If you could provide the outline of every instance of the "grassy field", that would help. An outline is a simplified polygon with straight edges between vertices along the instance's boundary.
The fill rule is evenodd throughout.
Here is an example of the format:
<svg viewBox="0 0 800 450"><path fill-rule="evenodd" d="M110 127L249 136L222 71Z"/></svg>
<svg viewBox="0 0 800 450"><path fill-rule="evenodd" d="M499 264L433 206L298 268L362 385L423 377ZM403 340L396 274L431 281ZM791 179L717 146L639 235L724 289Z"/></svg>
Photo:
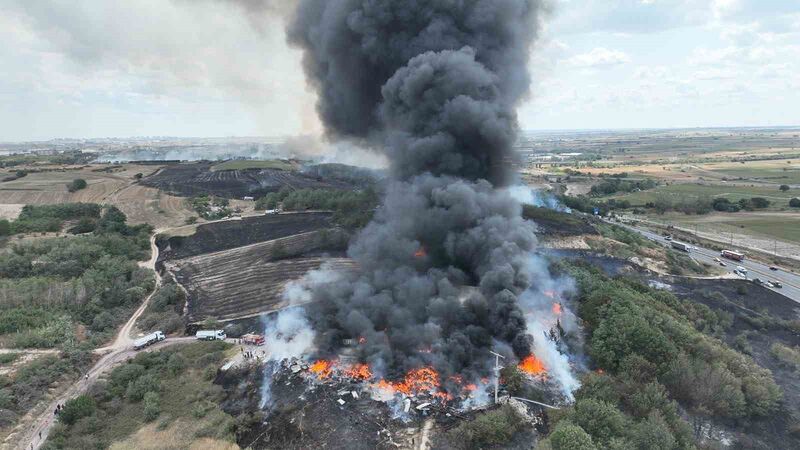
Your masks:
<svg viewBox="0 0 800 450"><path fill-rule="evenodd" d="M800 184L800 166L796 164L784 164L735 165L726 165L721 167L711 166L708 169L722 176L751 179L778 184Z"/></svg>
<svg viewBox="0 0 800 450"><path fill-rule="evenodd" d="M792 189L786 192L782 192L776 188L757 186L749 186L707 185L688 184L674 184L667 186L663 186L650 190L611 196L611 198L630 201L632 205L643 205L649 202L655 202L660 195L665 195L677 198L683 198L687 196L696 197L724 197L734 202L743 198L760 197L768 198L773 204L770 209L788 208L788 203L791 198L800 197L800 189Z"/></svg>
<svg viewBox="0 0 800 450"><path fill-rule="evenodd" d="M284 160L231 160L216 165L212 167L213 171L235 170L256 169L274 169L292 171L297 170L297 166L291 162Z"/></svg>
<svg viewBox="0 0 800 450"><path fill-rule="evenodd" d="M800 213L717 213L706 215L696 216L679 213L672 213L659 216L653 216L654 220L678 224L690 228L697 226L698 230L708 232L713 230L721 235L732 233L736 235L745 234L791 242L800 243Z"/></svg>

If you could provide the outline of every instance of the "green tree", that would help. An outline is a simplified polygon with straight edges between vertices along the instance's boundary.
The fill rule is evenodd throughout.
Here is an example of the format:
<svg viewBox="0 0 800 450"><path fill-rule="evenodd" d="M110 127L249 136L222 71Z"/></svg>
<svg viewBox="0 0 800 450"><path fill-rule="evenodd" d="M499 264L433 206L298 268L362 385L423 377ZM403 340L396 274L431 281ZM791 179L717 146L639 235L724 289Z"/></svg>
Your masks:
<svg viewBox="0 0 800 450"><path fill-rule="evenodd" d="M0 236L6 236L11 234L11 224L8 220L4 219L0 220Z"/></svg>
<svg viewBox="0 0 800 450"><path fill-rule="evenodd" d="M789 191L790 190L790 186L783 184L784 185L780 185L779 190L783 192Z"/></svg>
<svg viewBox="0 0 800 450"><path fill-rule="evenodd" d="M178 353L173 353L170 357L167 363L167 367L169 372L174 376L175 376L182 372L186 368L187 364L186 358L182 355Z"/></svg>
<svg viewBox="0 0 800 450"><path fill-rule="evenodd" d="M658 412L653 412L648 416L647 420L641 422L634 427L632 435L632 440L636 449L641 450L671 450L675 448L676 440L671 431L668 425Z"/></svg>
<svg viewBox="0 0 800 450"><path fill-rule="evenodd" d="M81 418L91 416L95 410L95 402L89 395L81 395L66 402L58 417L60 421L68 425L71 425Z"/></svg>
<svg viewBox="0 0 800 450"><path fill-rule="evenodd" d="M577 401L572 412L569 416L572 421L592 436L593 441L600 443L602 442L606 443L615 438L624 436L626 428L626 420L622 413L609 403L593 399L586 399Z"/></svg>
<svg viewBox="0 0 800 450"><path fill-rule="evenodd" d="M590 435L579 426L573 424L567 421L563 421L558 423L555 429L549 438L550 444L553 450L596 450L597 448L594 444Z"/></svg>
<svg viewBox="0 0 800 450"><path fill-rule="evenodd" d="M800 198L795 198L797 197L793 198L789 201L789 206L795 208L800 208Z"/></svg>
<svg viewBox="0 0 800 450"><path fill-rule="evenodd" d="M525 384L525 377L516 365L508 365L501 370L501 377L509 393L516 396L522 395Z"/></svg>

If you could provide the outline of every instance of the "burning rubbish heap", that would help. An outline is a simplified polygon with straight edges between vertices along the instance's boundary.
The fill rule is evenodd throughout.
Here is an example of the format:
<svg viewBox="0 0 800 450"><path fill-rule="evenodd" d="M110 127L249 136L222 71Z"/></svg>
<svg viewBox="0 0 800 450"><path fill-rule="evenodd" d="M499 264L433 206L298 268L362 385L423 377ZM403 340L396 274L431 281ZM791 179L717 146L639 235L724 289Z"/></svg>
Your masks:
<svg viewBox="0 0 800 450"><path fill-rule="evenodd" d="M458 2L300 0L289 28L289 40L303 50L305 75L318 94L318 111L330 139L351 141L386 153L391 173L382 207L351 244L348 253L360 266L360 273L313 277L303 288L316 356L327 361L335 359L348 340L364 340L352 353L355 361L368 369L374 385L407 395L417 390L417 376L428 395L443 399L461 396L466 387L492 375L493 350L510 362L521 361L520 367L531 375L542 375L543 366L567 399L577 386L568 347L559 338L578 325L564 320L561 304L555 312L545 291L562 293L570 289L568 280L554 279L533 252L536 247L535 225L523 219L511 166L515 156L511 148L517 137L516 107L529 90L528 61L543 8L539 0L469 0ZM317 363L309 367L331 376L344 369Z"/></svg>

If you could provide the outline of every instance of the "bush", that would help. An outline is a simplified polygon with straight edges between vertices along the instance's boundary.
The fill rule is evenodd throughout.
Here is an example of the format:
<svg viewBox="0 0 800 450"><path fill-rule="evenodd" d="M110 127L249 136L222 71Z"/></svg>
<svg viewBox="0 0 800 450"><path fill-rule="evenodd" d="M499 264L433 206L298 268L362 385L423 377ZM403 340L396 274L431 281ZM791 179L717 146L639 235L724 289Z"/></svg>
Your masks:
<svg viewBox="0 0 800 450"><path fill-rule="evenodd" d="M800 208L800 198L792 198L789 202L789 206L795 208Z"/></svg>
<svg viewBox="0 0 800 450"><path fill-rule="evenodd" d="M481 448L491 446L500 446L509 442L517 431L521 428L523 422L516 412L512 407L505 405L498 409L480 415L474 420L470 422L462 424L450 432L453 440L461 443L468 448Z"/></svg>
<svg viewBox="0 0 800 450"><path fill-rule="evenodd" d="M11 224L8 220L4 219L0 219L0 236L7 236L11 234Z"/></svg>
<svg viewBox="0 0 800 450"><path fill-rule="evenodd" d="M67 185L68 192L75 192L79 190L85 189L87 186L87 182L83 179L76 179Z"/></svg>
<svg viewBox="0 0 800 450"><path fill-rule="evenodd" d="M154 392L147 392L144 396L144 402L143 400L144 409L143 407L144 417L146 422L150 422L154 420L159 416L160 412L160 397L158 393Z"/></svg>
<svg viewBox="0 0 800 450"><path fill-rule="evenodd" d="M560 422L548 438L550 444L553 450L596 450L597 447L594 444L590 435L580 427L568 422Z"/></svg>
<svg viewBox="0 0 800 450"><path fill-rule="evenodd" d="M60 421L68 425L72 425L80 418L91 416L95 411L95 402L89 395L81 395L73 399L67 401L58 416Z"/></svg>

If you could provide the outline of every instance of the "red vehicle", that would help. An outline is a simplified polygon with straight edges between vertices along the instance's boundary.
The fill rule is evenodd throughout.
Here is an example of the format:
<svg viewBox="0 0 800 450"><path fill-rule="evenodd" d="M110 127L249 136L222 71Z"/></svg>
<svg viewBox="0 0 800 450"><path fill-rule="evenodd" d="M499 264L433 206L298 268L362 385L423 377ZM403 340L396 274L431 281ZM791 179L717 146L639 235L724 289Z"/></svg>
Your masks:
<svg viewBox="0 0 800 450"><path fill-rule="evenodd" d="M265 340L264 336L256 334L246 334L241 337L243 343L248 345L252 345L259 346L265 344Z"/></svg>
<svg viewBox="0 0 800 450"><path fill-rule="evenodd" d="M742 261L746 258L744 254L728 250L722 250L721 255L723 257L734 260L738 261Z"/></svg>

